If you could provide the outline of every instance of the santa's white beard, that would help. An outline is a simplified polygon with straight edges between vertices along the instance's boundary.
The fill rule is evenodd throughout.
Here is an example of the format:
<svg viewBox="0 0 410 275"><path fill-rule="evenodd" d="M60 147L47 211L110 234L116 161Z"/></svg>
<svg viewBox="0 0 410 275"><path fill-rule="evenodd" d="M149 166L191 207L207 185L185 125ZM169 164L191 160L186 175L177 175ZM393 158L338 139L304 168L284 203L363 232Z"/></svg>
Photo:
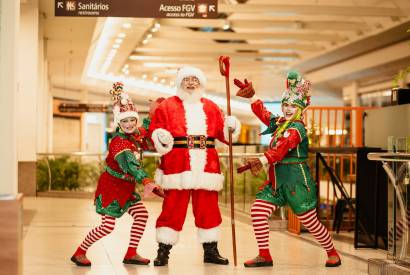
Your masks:
<svg viewBox="0 0 410 275"><path fill-rule="evenodd" d="M200 100L204 95L204 89L202 88L200 88L191 92L189 92L182 88L178 88L177 91L176 95L182 99L183 101L195 103L193 102L200 102Z"/></svg>

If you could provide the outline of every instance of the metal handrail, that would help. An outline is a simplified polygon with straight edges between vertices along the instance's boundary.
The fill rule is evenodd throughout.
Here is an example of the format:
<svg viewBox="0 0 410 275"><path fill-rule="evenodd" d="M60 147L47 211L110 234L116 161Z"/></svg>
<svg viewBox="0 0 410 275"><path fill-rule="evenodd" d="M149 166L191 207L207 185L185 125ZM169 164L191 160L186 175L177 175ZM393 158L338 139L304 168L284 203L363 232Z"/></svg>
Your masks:
<svg viewBox="0 0 410 275"><path fill-rule="evenodd" d="M103 153L98 153L78 152L73 152L67 153L59 152L57 153L37 153L38 156L96 156L100 157L102 156L106 156L107 152ZM233 157L236 158L242 158L261 157L265 155L262 153L233 153ZM160 157L162 156L158 153L149 151L144 151L144 156L147 157ZM227 153L218 153L219 157L226 158L230 155Z"/></svg>

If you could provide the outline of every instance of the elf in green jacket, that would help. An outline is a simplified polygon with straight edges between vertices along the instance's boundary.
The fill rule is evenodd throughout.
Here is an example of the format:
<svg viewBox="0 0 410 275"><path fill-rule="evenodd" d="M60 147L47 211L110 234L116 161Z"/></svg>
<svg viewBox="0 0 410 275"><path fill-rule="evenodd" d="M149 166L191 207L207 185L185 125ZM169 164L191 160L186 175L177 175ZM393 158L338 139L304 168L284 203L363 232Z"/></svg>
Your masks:
<svg viewBox="0 0 410 275"><path fill-rule="evenodd" d="M269 249L269 233L268 218L276 208L287 204L298 217L300 221L318 241L326 251L328 256L325 267L335 267L341 265L341 260L333 245L332 239L328 231L319 221L316 211L317 200L316 193L316 185L311 176L307 162L308 158L308 137L302 118L303 111L310 105L310 82L305 80L296 71L289 71L286 83L287 88L282 97L282 107L283 117L275 116L265 108L262 101L256 98L252 83L245 80L244 84L235 78L234 82L240 89L236 95L250 99L253 113L269 128L261 134L271 134L272 138L269 148L261 158L247 159L245 166L238 169L239 173L250 168L253 175L257 175L262 169L264 164L269 164L269 183L264 186L260 192L256 194L256 199L251 209L251 214L255 236L258 244L259 252L258 256L245 262L245 267L273 266L272 260Z"/></svg>

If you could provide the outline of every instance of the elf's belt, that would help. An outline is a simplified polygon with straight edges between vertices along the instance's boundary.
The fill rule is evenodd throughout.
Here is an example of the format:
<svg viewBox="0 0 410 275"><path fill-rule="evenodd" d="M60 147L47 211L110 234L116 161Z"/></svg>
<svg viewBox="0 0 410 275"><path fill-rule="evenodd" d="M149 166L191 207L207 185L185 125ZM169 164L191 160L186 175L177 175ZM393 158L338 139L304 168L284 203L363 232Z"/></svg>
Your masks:
<svg viewBox="0 0 410 275"><path fill-rule="evenodd" d="M287 165L298 164L302 164L307 163L308 159L306 158L297 158L292 157L288 158L285 158L281 161L276 164L277 165Z"/></svg>
<svg viewBox="0 0 410 275"><path fill-rule="evenodd" d="M105 166L105 171L112 176L129 182L135 182L135 178L132 176L131 175L119 172L113 169L108 166Z"/></svg>
<svg viewBox="0 0 410 275"><path fill-rule="evenodd" d="M211 137L207 137L204 135L188 135L190 136L180 137L174 137L174 143L173 148L179 148L198 149L215 148L215 138Z"/></svg>

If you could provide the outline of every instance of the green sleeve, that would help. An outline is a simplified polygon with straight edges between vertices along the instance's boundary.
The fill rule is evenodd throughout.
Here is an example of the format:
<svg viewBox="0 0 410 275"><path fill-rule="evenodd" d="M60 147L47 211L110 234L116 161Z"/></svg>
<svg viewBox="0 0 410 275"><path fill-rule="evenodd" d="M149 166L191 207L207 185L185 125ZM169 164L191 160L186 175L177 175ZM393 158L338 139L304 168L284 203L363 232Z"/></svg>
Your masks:
<svg viewBox="0 0 410 275"><path fill-rule="evenodd" d="M307 132L305 127L302 123L298 122L292 122L288 127L287 129L291 129L292 128L297 130L300 136L301 141L306 138L307 138Z"/></svg>
<svg viewBox="0 0 410 275"><path fill-rule="evenodd" d="M146 129L148 131L151 121L151 119L149 118L144 118L143 121L142 127Z"/></svg>
<svg viewBox="0 0 410 275"><path fill-rule="evenodd" d="M146 173L142 168L140 163L136 158L134 154L129 150L127 150L122 152L115 157L122 171L125 173L131 174L136 180L139 184L144 179L148 177Z"/></svg>

